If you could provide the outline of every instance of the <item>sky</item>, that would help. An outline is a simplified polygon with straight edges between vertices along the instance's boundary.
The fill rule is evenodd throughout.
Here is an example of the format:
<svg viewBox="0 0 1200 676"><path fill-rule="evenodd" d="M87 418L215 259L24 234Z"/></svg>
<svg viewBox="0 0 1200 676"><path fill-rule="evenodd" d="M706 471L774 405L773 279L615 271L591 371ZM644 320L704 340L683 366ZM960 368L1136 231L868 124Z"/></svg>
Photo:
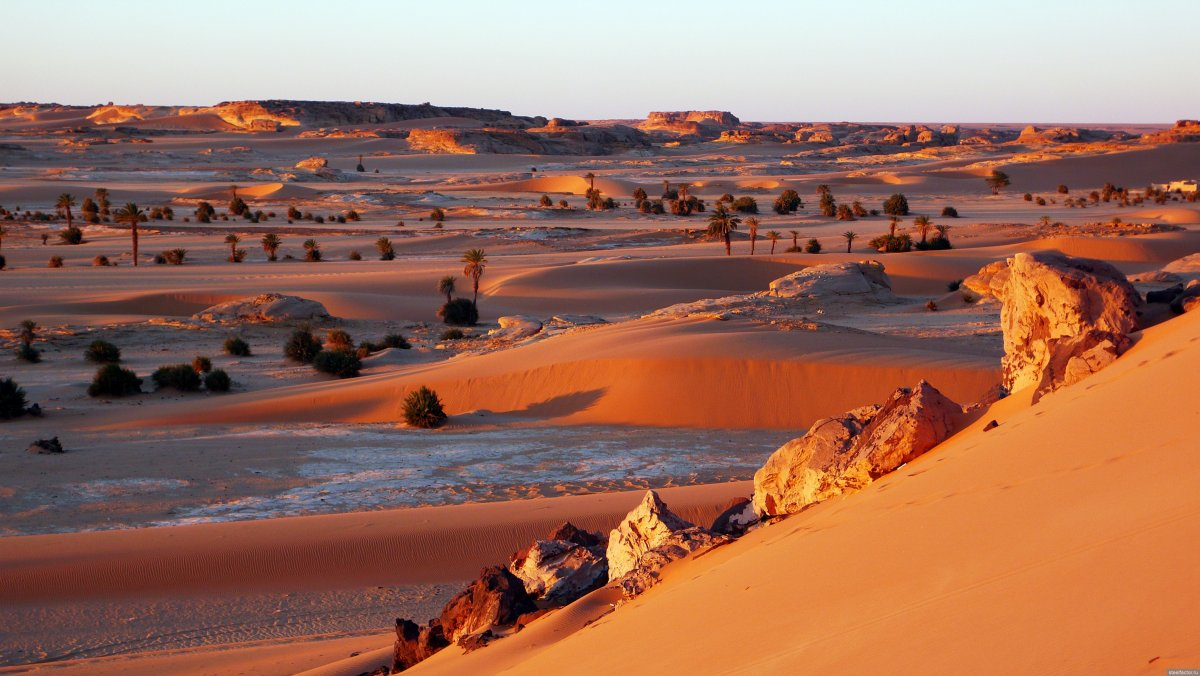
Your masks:
<svg viewBox="0 0 1200 676"><path fill-rule="evenodd" d="M0 24L8 28L0 45L0 100L92 104L105 102L200 106L241 99L355 100L499 108L519 114L589 119L642 118L651 110L721 109L754 121L827 121L1160 123L1199 116L1200 2L1163 0L1149 4L1096 0L975 0L675 1L517 2L513 0L337 0L0 0Z"/></svg>

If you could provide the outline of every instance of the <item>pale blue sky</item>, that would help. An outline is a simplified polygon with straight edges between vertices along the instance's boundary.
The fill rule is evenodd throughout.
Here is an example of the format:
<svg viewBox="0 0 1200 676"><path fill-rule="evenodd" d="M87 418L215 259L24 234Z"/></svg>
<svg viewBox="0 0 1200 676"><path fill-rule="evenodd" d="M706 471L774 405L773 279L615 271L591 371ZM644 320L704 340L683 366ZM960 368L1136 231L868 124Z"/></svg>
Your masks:
<svg viewBox="0 0 1200 676"><path fill-rule="evenodd" d="M503 108L521 114L590 118L640 118L649 110L726 109L747 120L962 121L1021 122L1165 122L1199 116L1200 1L1128 3L1105 0L1009 0L998 2L918 0L762 1L569 0L565 2L310 0L0 0L0 100L72 103L212 104L224 100L267 98L380 101Z"/></svg>

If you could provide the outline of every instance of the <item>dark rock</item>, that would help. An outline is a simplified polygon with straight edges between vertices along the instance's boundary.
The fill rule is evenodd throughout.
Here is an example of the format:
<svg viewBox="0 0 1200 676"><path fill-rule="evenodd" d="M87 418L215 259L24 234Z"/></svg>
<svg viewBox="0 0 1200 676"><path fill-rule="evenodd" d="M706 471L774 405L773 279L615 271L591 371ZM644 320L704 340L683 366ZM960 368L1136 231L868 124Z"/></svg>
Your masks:
<svg viewBox="0 0 1200 676"><path fill-rule="evenodd" d="M486 646L498 638L491 629L479 633L461 636L457 643L463 649L465 654Z"/></svg>
<svg viewBox="0 0 1200 676"><path fill-rule="evenodd" d="M60 454L66 452L56 436L50 439L40 439L35 441L28 447L27 452L38 454Z"/></svg>
<svg viewBox="0 0 1200 676"><path fill-rule="evenodd" d="M426 626L421 626L409 620L398 618L396 622L397 639L394 646L393 671L402 671L426 659L449 644L445 637L439 620L431 620Z"/></svg>
<svg viewBox="0 0 1200 676"><path fill-rule="evenodd" d="M989 431L998 427L999 423L993 419L984 426L983 430L984 432Z"/></svg>
<svg viewBox="0 0 1200 676"><path fill-rule="evenodd" d="M447 640L455 642L464 635L479 633L491 628L514 625L521 615L536 610L533 597L528 594L522 581L502 566L492 566L482 570L478 579L448 602L440 616L442 630Z"/></svg>
<svg viewBox="0 0 1200 676"><path fill-rule="evenodd" d="M1176 299L1184 290L1183 284L1177 284L1169 288L1153 291L1146 292L1146 303L1170 303Z"/></svg>
<svg viewBox="0 0 1200 676"><path fill-rule="evenodd" d="M43 412L39 404L35 403L26 409L26 413L31 416L36 417L42 417Z"/></svg>
<svg viewBox="0 0 1200 676"><path fill-rule="evenodd" d="M759 520L751 500L745 497L733 498L722 513L717 516L712 525L711 530L716 533L738 537L745 533L748 528Z"/></svg>

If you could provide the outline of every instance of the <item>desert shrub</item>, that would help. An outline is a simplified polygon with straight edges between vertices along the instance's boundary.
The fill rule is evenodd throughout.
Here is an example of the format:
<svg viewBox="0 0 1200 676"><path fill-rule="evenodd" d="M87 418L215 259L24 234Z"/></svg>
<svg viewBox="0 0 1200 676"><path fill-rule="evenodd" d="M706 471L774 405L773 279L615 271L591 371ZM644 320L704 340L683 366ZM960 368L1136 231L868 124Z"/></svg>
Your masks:
<svg viewBox="0 0 1200 676"><path fill-rule="evenodd" d="M963 280L961 279L951 281L947 284L947 288L949 292L957 291L962 285Z"/></svg>
<svg viewBox="0 0 1200 676"><path fill-rule="evenodd" d="M557 204L560 209L564 209L569 208L569 202L565 199L560 199Z"/></svg>
<svg viewBox="0 0 1200 676"><path fill-rule="evenodd" d="M94 363L116 363L120 361L121 357L120 349L112 343L102 340L95 340L85 349L84 354L85 359Z"/></svg>
<svg viewBox="0 0 1200 676"><path fill-rule="evenodd" d="M745 196L732 201L731 205L734 210L743 213L758 213L758 208L756 200L753 197Z"/></svg>
<svg viewBox="0 0 1200 676"><path fill-rule="evenodd" d="M389 238L385 237L381 237L376 241L375 245L380 255L380 260L387 261L394 260L396 256L393 245Z"/></svg>
<svg viewBox="0 0 1200 676"><path fill-rule="evenodd" d="M346 378L358 376L363 363L354 352L338 350L320 351L311 362L316 370L334 375L340 378Z"/></svg>
<svg viewBox="0 0 1200 676"><path fill-rule="evenodd" d="M912 247L918 250L947 250L953 248L949 238L941 236L936 236L924 242L916 242Z"/></svg>
<svg viewBox="0 0 1200 676"><path fill-rule="evenodd" d="M240 263L244 261L247 255L247 250L243 248L238 248L231 252L231 254L228 258L229 262L236 263Z"/></svg>
<svg viewBox="0 0 1200 676"><path fill-rule="evenodd" d="M114 363L109 363L99 368L87 390L89 396L96 397L102 396L121 397L139 393L142 379L137 377L133 371L125 369Z"/></svg>
<svg viewBox="0 0 1200 676"><path fill-rule="evenodd" d="M907 252L912 250L912 242L911 238L908 234L904 234L895 236L885 234L870 240L869 244L873 249L884 252Z"/></svg>
<svg viewBox="0 0 1200 676"><path fill-rule="evenodd" d="M805 247L805 252L812 254L818 254L822 251L822 246L818 239L813 238L808 240Z"/></svg>
<svg viewBox="0 0 1200 676"><path fill-rule="evenodd" d="M251 352L249 344L239 337L229 337L224 343L224 349L227 354L235 356L251 356Z"/></svg>
<svg viewBox="0 0 1200 676"><path fill-rule="evenodd" d="M170 387L182 391L199 391L201 384L201 377L191 365L185 364L176 364L158 367L152 375L152 379L160 389Z"/></svg>
<svg viewBox="0 0 1200 676"><path fill-rule="evenodd" d="M303 243L303 247L305 250L305 260L309 262L318 262L322 260L322 256L319 244L315 239L308 239Z"/></svg>
<svg viewBox="0 0 1200 676"><path fill-rule="evenodd" d="M803 206L802 200L797 192L791 188L783 191L779 197L774 201L773 210L777 213L782 215L792 213Z"/></svg>
<svg viewBox="0 0 1200 676"><path fill-rule="evenodd" d="M161 255L167 263L174 265L181 265L185 262L188 252L186 249L178 248L167 250L162 252Z"/></svg>
<svg viewBox="0 0 1200 676"><path fill-rule="evenodd" d="M909 206L906 198L903 194L897 193L888 198L883 204L883 212L888 215L901 216L905 216L909 214Z"/></svg>
<svg viewBox="0 0 1200 676"><path fill-rule="evenodd" d="M539 205L544 208L547 208L553 206L553 200L547 195L543 194L539 201Z"/></svg>
<svg viewBox="0 0 1200 676"><path fill-rule="evenodd" d="M110 261L106 255L96 255L92 261L92 265L98 267L106 267L111 265Z"/></svg>
<svg viewBox="0 0 1200 676"><path fill-rule="evenodd" d="M284 353L286 357L304 363L311 363L316 355L321 351L321 343L311 332L308 326L304 325L296 328L289 337L284 346Z"/></svg>
<svg viewBox="0 0 1200 676"><path fill-rule="evenodd" d="M1035 201L1037 205L1041 206L1045 206L1047 203L1046 199L1040 196L1038 197L1037 197Z"/></svg>
<svg viewBox="0 0 1200 676"><path fill-rule="evenodd" d="M212 371L212 362L208 357L202 356L197 356L193 359L192 366L193 370L197 373L207 373Z"/></svg>
<svg viewBox="0 0 1200 676"><path fill-rule="evenodd" d="M863 206L860 201L857 200L852 203L851 208L851 213L856 217L864 217L868 215L868 211Z"/></svg>
<svg viewBox="0 0 1200 676"><path fill-rule="evenodd" d="M442 222L445 218L445 213L440 207L436 207L430 211L430 219L436 222Z"/></svg>
<svg viewBox="0 0 1200 676"><path fill-rule="evenodd" d="M409 393L403 401L403 415L407 424L415 427L428 429L440 427L445 423L447 416L436 392L424 386L422 386L416 390Z"/></svg>
<svg viewBox="0 0 1200 676"><path fill-rule="evenodd" d="M40 351L29 344L23 343L16 348L15 353L18 359L31 363L37 363L41 361Z"/></svg>
<svg viewBox="0 0 1200 676"><path fill-rule="evenodd" d="M459 329L456 328L452 329L447 329L440 335L439 340L443 341L454 340L460 340L466 337L465 333Z"/></svg>
<svg viewBox="0 0 1200 676"><path fill-rule="evenodd" d="M856 220L856 217L851 206L844 204L842 204L837 206L836 215L837 219L841 221L852 221Z"/></svg>
<svg viewBox="0 0 1200 676"><path fill-rule="evenodd" d="M348 255L348 259L354 261L359 261L364 260L360 252L356 250L351 250Z"/></svg>
<svg viewBox="0 0 1200 676"><path fill-rule="evenodd" d="M345 216L346 220L353 222L360 221L361 215L356 210L352 209L348 210Z"/></svg>
<svg viewBox="0 0 1200 676"><path fill-rule="evenodd" d="M48 268L61 268L65 265L62 256L51 256L48 262Z"/></svg>
<svg viewBox="0 0 1200 676"><path fill-rule="evenodd" d="M462 298L456 298L440 306L436 316L445 323L451 325L468 326L475 325L478 320L478 311L475 305L470 299Z"/></svg>
<svg viewBox="0 0 1200 676"><path fill-rule="evenodd" d="M68 245L78 245L83 243L83 233L81 229L76 226L71 226L58 233L59 238L62 243Z"/></svg>
<svg viewBox="0 0 1200 676"><path fill-rule="evenodd" d="M959 216L958 212L955 207L951 206L945 206L941 213L941 217L958 218Z"/></svg>
<svg viewBox="0 0 1200 676"><path fill-rule="evenodd" d="M1023 200L1027 202L1032 202L1034 198L1032 194L1030 193L1025 193L1023 196Z"/></svg>
<svg viewBox="0 0 1200 676"><path fill-rule="evenodd" d="M341 351L349 351L353 349L353 339L347 331L340 329L333 329L327 332L326 345L330 350Z"/></svg>
<svg viewBox="0 0 1200 676"><path fill-rule="evenodd" d="M0 418L9 419L19 417L25 413L26 405L26 393L10 376L9 378L0 379Z"/></svg>
<svg viewBox="0 0 1200 676"><path fill-rule="evenodd" d="M822 192L820 196L819 208L823 216L828 217L834 217L836 214L837 206L836 201L831 192Z"/></svg>
<svg viewBox="0 0 1200 676"><path fill-rule="evenodd" d="M3 255L0 255L0 270L3 270L6 266L6 260Z"/></svg>
<svg viewBox="0 0 1200 676"><path fill-rule="evenodd" d="M1057 187L1057 193L1062 194L1068 194L1069 192L1068 186L1064 184L1059 184Z"/></svg>
<svg viewBox="0 0 1200 676"><path fill-rule="evenodd" d="M229 391L232 385L232 381L229 375L223 369L214 369L206 374L204 378L204 385L207 390L211 392L225 392Z"/></svg>
<svg viewBox="0 0 1200 676"><path fill-rule="evenodd" d="M410 343L400 334L388 334L384 336L381 345L387 348L410 349L411 347Z"/></svg>

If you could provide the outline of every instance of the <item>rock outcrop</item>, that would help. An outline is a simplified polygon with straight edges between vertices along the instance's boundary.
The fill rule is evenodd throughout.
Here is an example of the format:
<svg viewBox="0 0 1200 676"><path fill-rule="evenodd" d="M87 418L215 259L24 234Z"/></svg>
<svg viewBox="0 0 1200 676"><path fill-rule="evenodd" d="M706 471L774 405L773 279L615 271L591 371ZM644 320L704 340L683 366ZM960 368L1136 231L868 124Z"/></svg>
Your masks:
<svg viewBox="0 0 1200 676"><path fill-rule="evenodd" d="M497 128L467 129L414 129L407 135L411 150L441 154L478 154L607 155L630 150L651 148L650 140L644 133L624 125L598 126L587 125L572 127L547 127L527 129Z"/></svg>
<svg viewBox="0 0 1200 676"><path fill-rule="evenodd" d="M739 537L745 533L749 528L759 520L751 499L743 497L734 499L715 519L710 529L715 533Z"/></svg>
<svg viewBox="0 0 1200 676"><path fill-rule="evenodd" d="M642 502L610 533L606 552L609 580L614 581L635 568L643 555L667 542L672 533L694 527L690 523L671 512L655 491L648 490Z"/></svg>
<svg viewBox="0 0 1200 676"><path fill-rule="evenodd" d="M736 116L726 111L655 111L648 114L647 119L638 124L638 128L643 130L683 136L693 136L703 139L716 139L726 130L738 127L742 123Z"/></svg>
<svg viewBox="0 0 1200 676"><path fill-rule="evenodd" d="M731 542L731 538L716 534L702 527L695 526L669 533L659 545L641 555L634 566L615 581L615 585L621 589L623 595L627 600L636 597L655 585L661 578L662 572L668 565L693 553Z"/></svg>
<svg viewBox="0 0 1200 676"><path fill-rule="evenodd" d="M1003 385L1012 392L1035 386L1034 401L1045 394L1077 381L1119 356L1131 343L1126 335L1137 328L1141 297L1121 273L1108 263L1090 259L1074 258L1051 252L1033 254L1021 253L1008 260L1008 271L1000 284L994 276L990 286L1002 303L1001 318L1005 352L1002 362Z"/></svg>
<svg viewBox="0 0 1200 676"><path fill-rule="evenodd" d="M325 321L332 318L322 303L300 297L273 293L267 293L250 298L231 301L212 306L196 314L192 318L212 322L233 321L242 322L280 322L303 321Z"/></svg>
<svg viewBox="0 0 1200 676"><path fill-rule="evenodd" d="M509 571L523 582L526 591L538 601L558 606L567 604L606 583L608 579L608 567L603 539L597 534L581 530L567 522L545 540L539 540L514 555L508 566Z"/></svg>
<svg viewBox="0 0 1200 676"><path fill-rule="evenodd" d="M891 289L891 284L882 264L876 261L864 261L811 266L771 282L769 286L770 294L777 297L789 298L806 297L810 298L848 296L861 296L879 300L895 299Z"/></svg>
<svg viewBox="0 0 1200 676"><path fill-rule="evenodd" d="M65 452L65 450L56 436L49 439L38 439L29 445L27 452L35 454L60 454Z"/></svg>
<svg viewBox="0 0 1200 676"><path fill-rule="evenodd" d="M488 335L491 337L518 340L532 336L542 331L543 325L539 319L526 315L501 316L498 320L500 328L489 331Z"/></svg>
<svg viewBox="0 0 1200 676"><path fill-rule="evenodd" d="M409 620L397 618L396 623L397 638L394 645L393 662L393 671L402 671L426 659L450 644L445 637L439 620L431 620L427 625L421 626Z"/></svg>
<svg viewBox="0 0 1200 676"><path fill-rule="evenodd" d="M817 421L803 437L790 441L772 454L766 463L754 476L753 508L763 517L779 516L798 512L809 505L849 492L857 491L872 481L923 454L951 435L962 421L963 409L924 380L913 389L901 388L884 404L859 408L840 416Z"/></svg>
<svg viewBox="0 0 1200 676"><path fill-rule="evenodd" d="M1149 143L1177 143L1200 142L1200 120L1191 120L1185 119L1178 121L1169 129L1143 134L1142 140Z"/></svg>
<svg viewBox="0 0 1200 676"><path fill-rule="evenodd" d="M496 628L515 625L521 615L537 610L532 596L527 593L523 582L504 567L492 566L482 570L479 578L447 603L438 619L445 639L454 643L463 637Z"/></svg>

